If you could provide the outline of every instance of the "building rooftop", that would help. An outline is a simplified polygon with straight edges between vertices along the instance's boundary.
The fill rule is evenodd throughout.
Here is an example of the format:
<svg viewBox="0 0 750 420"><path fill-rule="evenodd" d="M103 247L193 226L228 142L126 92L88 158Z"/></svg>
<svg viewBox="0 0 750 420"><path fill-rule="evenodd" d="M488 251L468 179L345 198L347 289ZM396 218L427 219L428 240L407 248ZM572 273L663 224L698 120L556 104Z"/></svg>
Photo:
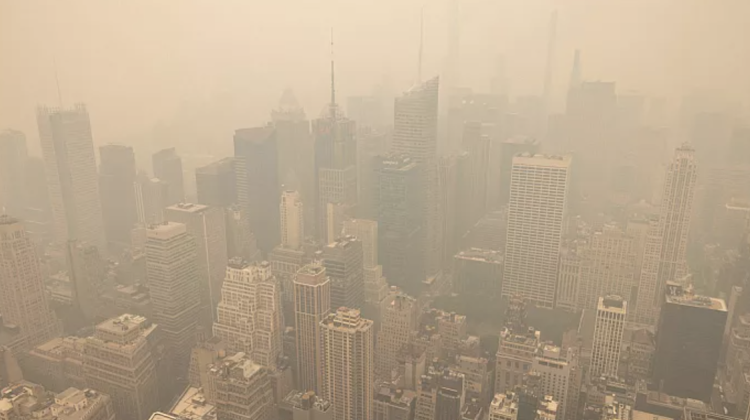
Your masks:
<svg viewBox="0 0 750 420"><path fill-rule="evenodd" d="M317 397L313 391L309 391L291 390L283 399L279 405L282 408L302 410L306 411L309 410L316 410L322 412L327 412L331 407L330 402L318 396Z"/></svg>
<svg viewBox="0 0 750 420"><path fill-rule="evenodd" d="M547 155L539 154L521 153L513 157L513 165L524 165L544 167L549 167L566 168L571 164L572 158L570 155Z"/></svg>
<svg viewBox="0 0 750 420"><path fill-rule="evenodd" d="M140 330L145 328L150 322L143 316L127 314L123 314L121 315L107 320L97 325L95 329L116 334L136 329Z"/></svg>
<svg viewBox="0 0 750 420"><path fill-rule="evenodd" d="M188 203L178 203L167 207L168 210L185 212L186 213L200 213L205 211L211 207L202 204Z"/></svg>
<svg viewBox="0 0 750 420"><path fill-rule="evenodd" d="M384 383L376 385L375 400L383 402L400 407L410 407L417 397L416 392L399 388L391 384Z"/></svg>
<svg viewBox="0 0 750 420"><path fill-rule="evenodd" d="M371 327L373 323L373 321L367 319L361 318L359 309L342 307L337 309L336 314L329 314L327 318L323 319L320 324L321 326L334 329L346 331L355 330L365 330Z"/></svg>
<svg viewBox="0 0 750 420"><path fill-rule="evenodd" d="M166 221L159 224L153 224L148 226L147 231L147 239L168 239L180 234L184 233L188 230L184 224L180 223Z"/></svg>
<svg viewBox="0 0 750 420"><path fill-rule="evenodd" d="M668 281L667 288L668 291L674 290L674 292L669 292L666 296L666 302L668 303L686 306L698 307L726 312L727 308L724 300L716 298L694 294L691 290L685 290L680 286Z"/></svg>
<svg viewBox="0 0 750 420"><path fill-rule="evenodd" d="M178 416L182 419L195 420L215 420L217 415L215 406L208 404L201 388L192 387L188 387L180 397L176 404L171 408L170 412Z"/></svg>
<svg viewBox="0 0 750 420"><path fill-rule="evenodd" d="M487 249L475 248L471 248L461 251L455 255L455 258L474 261L491 263L496 264L501 264L503 261L503 253L499 251Z"/></svg>
<svg viewBox="0 0 750 420"><path fill-rule="evenodd" d="M13 411L18 415L17 419L52 420L82 420L91 418L92 412L92 407L104 401L110 401L109 396L90 389L81 390L71 387L56 395L45 390L42 386L25 381L5 387L0 393L0 417L5 417L8 411ZM11 414L11 418L15 417Z"/></svg>

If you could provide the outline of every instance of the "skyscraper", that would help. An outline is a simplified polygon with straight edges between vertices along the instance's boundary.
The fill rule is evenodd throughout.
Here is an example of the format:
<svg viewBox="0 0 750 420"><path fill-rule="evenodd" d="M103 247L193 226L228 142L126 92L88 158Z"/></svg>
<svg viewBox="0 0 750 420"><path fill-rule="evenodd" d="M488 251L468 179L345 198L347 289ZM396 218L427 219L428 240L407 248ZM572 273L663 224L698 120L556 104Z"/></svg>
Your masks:
<svg viewBox="0 0 750 420"><path fill-rule="evenodd" d="M381 327L378 334L377 347L377 352L375 356L376 374L383 380L390 381L392 372L398 365L397 356L399 351L410 342L412 332L416 330L417 324L417 303L415 299L393 288L384 300L381 316Z"/></svg>
<svg viewBox="0 0 750 420"><path fill-rule="evenodd" d="M118 317L107 320L97 325L92 336L86 338L84 342L83 361L83 372L88 386L111 395L117 419L128 420L141 420L146 418L157 409L159 398L159 390L156 372L155 357L152 353L148 335L157 327L142 317L125 314Z"/></svg>
<svg viewBox="0 0 750 420"><path fill-rule="evenodd" d="M22 217L25 209L28 204L26 178L26 164L28 157L26 140L25 136L22 132L13 130L0 131L0 213L13 215L17 217Z"/></svg>
<svg viewBox="0 0 750 420"><path fill-rule="evenodd" d="M346 236L354 236L362 242L363 256L364 286L365 290L364 294L365 304L368 305L362 309L366 316L373 309L373 319L381 319L377 315L383 300L387 292L388 285L383 274L383 269L382 265L378 264L378 250L379 246L378 233L378 224L376 221L363 219L353 219L343 222L343 234Z"/></svg>
<svg viewBox="0 0 750 420"><path fill-rule="evenodd" d="M490 194L490 208L495 210L503 208L509 203L511 178L513 162L513 157L519 154L527 153L533 155L537 153L540 145L536 139L525 137L513 137L499 144L493 142L492 146L493 152L491 158L491 165L500 167L499 176L490 179L490 186L493 190L496 185L498 194ZM497 152L498 158L492 159L496 156L495 152Z"/></svg>
<svg viewBox="0 0 750 420"><path fill-rule="evenodd" d="M144 225L163 223L164 219L163 211L169 204L169 189L167 183L157 178L151 178L144 172L139 172L136 178L134 185L137 220Z"/></svg>
<svg viewBox="0 0 750 420"><path fill-rule="evenodd" d="M102 313L102 297L106 275L106 263L101 257L96 247L75 241L68 241L66 248L66 256L68 268L68 273L72 289L74 303L88 321L96 320Z"/></svg>
<svg viewBox="0 0 750 420"><path fill-rule="evenodd" d="M661 198L659 218L650 222L644 246L636 307L636 322L651 325L656 325L666 283L670 281L682 282L688 273L686 259L687 245L697 172L694 149L687 144L676 149L674 157L666 172Z"/></svg>
<svg viewBox="0 0 750 420"><path fill-rule="evenodd" d="M577 409L578 392L580 388L577 352L572 348L563 353L560 347L552 345L544 345L532 364L532 370L540 375L540 388L544 395L551 396L558 402L558 419L576 420L575 413Z"/></svg>
<svg viewBox="0 0 750 420"><path fill-rule="evenodd" d="M374 350L373 321L360 318L360 310L340 307L335 314L329 314L320 324L320 329L323 361L322 366L323 374L322 393L333 405L334 420L347 420L351 419L368 420L372 419L374 370L373 354Z"/></svg>
<svg viewBox="0 0 750 420"><path fill-rule="evenodd" d="M169 148L158 151L152 155L153 172L154 176L167 184L168 190L168 200L167 205L180 203L185 200L182 161L179 155L177 155L175 148Z"/></svg>
<svg viewBox="0 0 750 420"><path fill-rule="evenodd" d="M102 214L104 222L105 234L108 244L123 247L130 243L130 232L137 219L136 205L134 184L136 180L136 167L135 158L132 147L120 145L111 144L99 147L100 157L100 164L99 179L102 203Z"/></svg>
<svg viewBox="0 0 750 420"><path fill-rule="evenodd" d="M248 263L238 258L232 258L226 269L226 278L222 287L222 298L217 311L217 319L213 326L213 333L222 339L230 351L246 353L254 361L269 370L274 370L279 357L282 353L283 325L280 290L277 280L272 276L269 262L255 263Z"/></svg>
<svg viewBox="0 0 750 420"><path fill-rule="evenodd" d="M418 246L425 251L425 276L413 280L421 282L424 278L434 276L439 270L439 262L442 237L442 226L440 222L440 210L438 193L437 152L437 133L439 78L436 77L410 89L395 101L393 138L391 147L393 152L408 156L421 166L420 185L424 195L420 207L424 228L419 235L419 241L425 245Z"/></svg>
<svg viewBox="0 0 750 420"><path fill-rule="evenodd" d="M351 236L345 236L325 246L322 253L323 263L331 282L331 308L337 308L341 307L360 308L364 305L364 280L362 242Z"/></svg>
<svg viewBox="0 0 750 420"><path fill-rule="evenodd" d="M104 250L105 243L101 203L94 148L88 112L82 103L71 109L38 108L37 119L42 151L45 163L45 170L57 241L63 244L69 239L83 240Z"/></svg>
<svg viewBox="0 0 750 420"><path fill-rule="evenodd" d="M465 122L463 129L463 149L468 152L470 164L470 171L469 182L461 186L468 189L470 198L469 203L462 203L461 207L467 218L470 226L475 223L487 212L487 189L489 170L490 140L490 136L483 131L487 131L480 122Z"/></svg>
<svg viewBox="0 0 750 420"><path fill-rule="evenodd" d="M425 251L420 245L419 236L425 225L422 215L422 199L424 195L421 180L420 167L415 160L403 155L390 155L375 158L375 173L372 193L378 227L378 251L379 259L383 266L386 277L394 284L404 288L408 291L416 293L418 288L414 283L418 284L425 276Z"/></svg>
<svg viewBox="0 0 750 420"><path fill-rule="evenodd" d="M24 337L26 349L30 349L53 338L60 333L60 324L48 304L41 266L34 246L22 222L7 215L0 215L0 250L0 287L0 311L4 325L16 325Z"/></svg>
<svg viewBox="0 0 750 420"><path fill-rule="evenodd" d="M239 203L242 210L247 215L250 229L254 234L257 240L258 246L264 254L270 252L279 242L279 203L280 199L277 168L278 163L276 133L274 128L270 126L236 130L234 137L235 165L237 179L236 183Z"/></svg>
<svg viewBox="0 0 750 420"><path fill-rule="evenodd" d="M195 334L199 315L198 276L195 238L188 234L186 225L172 222L165 222L158 225L153 225L148 228L145 250L147 282L154 314L154 320L158 324L164 339L171 366L170 372L176 377L180 377L185 381L190 357L190 351L196 340Z"/></svg>
<svg viewBox="0 0 750 420"><path fill-rule="evenodd" d="M624 329L627 315L627 302L617 295L607 295L599 298L594 329L590 372L592 377L603 375L617 377Z"/></svg>
<svg viewBox="0 0 750 420"><path fill-rule="evenodd" d="M194 240L196 244L196 268L198 272L198 291L201 301L202 310L201 321L208 326L214 319L214 309L220 299L222 282L224 281L226 265L228 260L227 251L226 229L224 209L200 204L181 203L165 208L164 213L165 220L186 225L187 232Z"/></svg>
<svg viewBox="0 0 750 420"><path fill-rule="evenodd" d="M686 253L697 173L695 158L695 150L687 143L676 149L673 161L667 169L661 201L660 217L661 221L660 232L662 239L661 259L659 267L659 280L661 284L671 281L680 281L687 273Z"/></svg>
<svg viewBox="0 0 750 420"><path fill-rule="evenodd" d="M234 159L230 156L195 169L197 197L197 202L208 206L225 207L229 206L236 202L237 197L236 188L236 180L234 164Z"/></svg>
<svg viewBox="0 0 750 420"><path fill-rule="evenodd" d="M519 295L540 307L552 309L554 303L564 218L566 213L569 171L571 160L569 156L559 156L523 155L514 157L513 162L505 260L502 295L507 296Z"/></svg>
<svg viewBox="0 0 750 420"><path fill-rule="evenodd" d="M319 327L322 320L327 318L331 310L330 301L330 281L327 276L325 268L318 264L309 264L299 269L294 282L295 330L297 346L297 359L298 367L297 372L299 389L318 392L322 391L322 353L324 349L322 345Z"/></svg>
<svg viewBox="0 0 750 420"><path fill-rule="evenodd" d="M659 390L670 395L709 402L713 392L722 343L723 330L727 319L727 309L723 300L694 294L690 291L685 291L679 284L671 283L666 286L666 294L659 321L656 340L656 352L654 358L652 380Z"/></svg>
<svg viewBox="0 0 750 420"><path fill-rule="evenodd" d="M210 372L210 391L215 397L215 403L217 410L217 418L243 420L266 420L272 417L273 402L272 389L267 371L261 366L242 353L238 353L212 365Z"/></svg>
<svg viewBox="0 0 750 420"><path fill-rule="evenodd" d="M297 250L301 248L305 236L304 225L304 213L303 204L300 199L300 194L296 191L287 190L282 193L280 208L281 242L281 246Z"/></svg>

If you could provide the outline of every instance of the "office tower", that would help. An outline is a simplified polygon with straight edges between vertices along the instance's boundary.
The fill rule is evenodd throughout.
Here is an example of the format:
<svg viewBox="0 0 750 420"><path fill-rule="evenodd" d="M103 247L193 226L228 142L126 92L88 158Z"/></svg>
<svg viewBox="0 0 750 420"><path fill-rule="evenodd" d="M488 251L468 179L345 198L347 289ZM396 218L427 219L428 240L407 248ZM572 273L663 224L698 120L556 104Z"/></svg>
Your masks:
<svg viewBox="0 0 750 420"><path fill-rule="evenodd" d="M552 345L544 345L532 364L532 370L538 373L541 379L540 386L543 395L552 396L558 404L558 418L569 420L576 420L577 400L577 393L580 388L577 353L572 348L563 353L560 347Z"/></svg>
<svg viewBox="0 0 750 420"><path fill-rule="evenodd" d="M237 199L236 178L233 157L227 157L202 167L196 168L195 173L197 196L197 202L205 205L219 207L227 207L235 203Z"/></svg>
<svg viewBox="0 0 750 420"><path fill-rule="evenodd" d="M258 246L264 255L272 250L279 242L279 201L280 197L278 181L278 158L276 132L274 128L270 126L236 130L234 137L235 165L238 200L242 211L247 215L250 229L254 234L257 240Z"/></svg>
<svg viewBox="0 0 750 420"><path fill-rule="evenodd" d="M330 243L323 248L322 257L322 263L331 282L331 308L347 307L352 308L361 308L364 304L364 282L362 242L356 238L349 236L339 238L336 242Z"/></svg>
<svg viewBox="0 0 750 420"><path fill-rule="evenodd" d="M322 351L322 368L323 373L322 394L331 402L335 420L359 419L368 420L372 419L374 370L373 353L373 321L361 318L359 309L339 308L335 314L329 314L320 324Z"/></svg>
<svg viewBox="0 0 750 420"><path fill-rule="evenodd" d="M384 382L376 384L373 402L373 420L410 420L414 419L415 413L415 408L417 397L414 391L400 388L391 383Z"/></svg>
<svg viewBox="0 0 750 420"><path fill-rule="evenodd" d="M681 281L687 273L686 255L689 230L694 197L694 193L697 171L695 160L695 150L690 146L685 144L676 149L673 161L667 169L662 196L660 212L661 226L660 232L662 239L661 259L659 267L659 281L661 285L669 281Z"/></svg>
<svg viewBox="0 0 750 420"><path fill-rule="evenodd" d="M79 309L81 314L89 321L97 319L102 313L102 297L107 274L107 268L106 261L102 259L96 247L75 241L68 241L66 248L66 257L74 304Z"/></svg>
<svg viewBox="0 0 750 420"><path fill-rule="evenodd" d="M462 186L468 189L470 198L468 202L462 204L462 210L466 213L470 226L475 223L487 212L487 189L489 170L490 136L484 132L486 130L480 122L465 122L463 129L463 149L467 152L470 163L470 173L469 182Z"/></svg>
<svg viewBox="0 0 750 420"><path fill-rule="evenodd" d="M99 148L100 157L99 180L101 195L102 214L104 222L105 236L108 244L123 247L130 243L130 232L137 219L137 215L134 184L136 180L136 167L135 158L132 147L127 146L110 144Z"/></svg>
<svg viewBox="0 0 750 420"><path fill-rule="evenodd" d="M355 118L354 120L359 122L359 129L357 135L357 170L358 202L357 215L362 218L373 219L376 217L376 213L372 196L374 177L374 173L376 157L385 154L387 150L386 143L389 135L384 132L363 128L361 121Z"/></svg>
<svg viewBox="0 0 750 420"><path fill-rule="evenodd" d="M502 393L497 393L494 397L490 405L489 412L489 420L518 420L518 398L516 394L510 392L506 394Z"/></svg>
<svg viewBox="0 0 750 420"><path fill-rule="evenodd" d="M376 158L373 198L376 211L376 217L378 224L378 255L386 276L394 284L411 292L417 292L419 282L425 278L424 264L425 252L420 246L419 234L424 228L424 221L421 217L421 201L423 197L420 168L414 159L401 155L389 155Z"/></svg>
<svg viewBox="0 0 750 420"><path fill-rule="evenodd" d="M394 287L385 298L381 312L381 326L378 334L377 347L375 358L377 376L387 381L391 380L393 371L398 367L397 356L400 350L410 342L412 331L416 331L418 310L416 300Z"/></svg>
<svg viewBox="0 0 750 420"><path fill-rule="evenodd" d="M723 300L693 294L682 289L680 285L672 283L667 285L667 292L661 312L658 328L652 380L662 392L675 396L706 401L711 399L722 343L723 331L727 316L727 309Z"/></svg>
<svg viewBox="0 0 750 420"><path fill-rule="evenodd" d="M304 225L304 211L303 204L300 199L300 194L296 191L287 190L282 193L280 208L281 246L297 250L301 248L305 236Z"/></svg>
<svg viewBox="0 0 750 420"><path fill-rule="evenodd" d="M419 185L423 191L423 200L419 201L420 205L420 214L424 229L420 231L419 240L423 245L418 245L425 254L424 276L413 280L421 282L425 278L436 275L439 270L439 264L442 235L438 190L437 155L437 122L439 79L436 77L410 89L395 101L393 142L392 140L392 152L408 156L421 166L420 181Z"/></svg>
<svg viewBox="0 0 750 420"><path fill-rule="evenodd" d="M292 390L278 405L278 412L279 420L333 420L333 411L329 402L317 395L312 391L308 391Z"/></svg>
<svg viewBox="0 0 750 420"><path fill-rule="evenodd" d="M458 293L490 296L499 295L501 290L502 280L502 254L498 251L474 248L471 248L460 252L454 256L453 283L454 291Z"/></svg>
<svg viewBox="0 0 750 420"><path fill-rule="evenodd" d="M298 385L300 389L321 392L323 388L322 354L323 350L319 328L320 322L327 318L331 310L330 298L331 298L330 281L323 266L318 264L310 264L301 268L297 273L294 284L295 326L297 349L297 364Z"/></svg>
<svg viewBox="0 0 750 420"><path fill-rule="evenodd" d="M29 203L26 178L28 154L25 135L22 132L14 130L5 130L0 132L0 213L13 215L19 217L24 216L23 213Z"/></svg>
<svg viewBox="0 0 750 420"><path fill-rule="evenodd" d="M229 207L225 208L227 247L227 254L229 258L238 257L248 261L256 261L260 259L260 251L257 246L257 242L254 234L250 229L250 223L248 215L242 209L240 205L235 204Z"/></svg>
<svg viewBox="0 0 750 420"><path fill-rule="evenodd" d="M149 324L145 318L126 314L105 321L97 325L92 336L85 338L83 356L83 369L86 382L92 388L108 394L112 397L112 401L117 419L126 420L140 420L148 417L157 407L159 399L159 390L157 381L155 361L147 336L155 326Z"/></svg>
<svg viewBox="0 0 750 420"><path fill-rule="evenodd" d="M186 225L172 222L165 222L159 225L153 225L148 228L145 252L147 281L154 314L154 321L159 325L171 366L170 372L185 379L190 357L190 350L195 343L195 334L198 322L200 304L198 278L199 278L195 238L188 233Z"/></svg>
<svg viewBox="0 0 750 420"><path fill-rule="evenodd" d="M215 404L217 411L217 418L222 419L253 420L264 420L272 418L273 401L272 390L267 371L243 353L237 353L213 365L210 370L209 387L209 393L215 395Z"/></svg>
<svg viewBox="0 0 750 420"><path fill-rule="evenodd" d="M191 387L199 388L207 385L209 382L208 376L209 372L208 366L216 363L226 356L227 347L224 341L219 337L213 336L204 340L199 340L197 345L191 350L191 358L189 372L189 382Z"/></svg>
<svg viewBox="0 0 750 420"><path fill-rule="evenodd" d="M422 375L417 393L416 414L415 419L421 419L450 420L459 419L465 398L464 381L464 375L449 369L441 369L440 366L429 366L425 375Z"/></svg>
<svg viewBox="0 0 750 420"><path fill-rule="evenodd" d="M493 142L492 147L492 153L490 160L492 167L499 167L500 171L497 177L493 177L489 179L490 192L495 191L496 185L498 193L495 200L495 194L490 194L489 201L489 207L495 210L500 209L509 204L511 177L514 156L526 153L534 156L539 150L539 142L533 138L521 136L515 136L499 143Z"/></svg>
<svg viewBox="0 0 750 420"><path fill-rule="evenodd" d="M453 155L449 156L441 156L438 161L439 197L442 214L441 215L441 223L443 232L442 249L442 253L441 257L443 270L450 271L452 268L452 258L460 247L461 239L463 232L458 231L465 226L459 226L461 221L458 217L458 211L460 200L465 197L465 192L459 182L459 175L463 174L464 163L465 159L463 153L457 156Z"/></svg>
<svg viewBox="0 0 750 420"><path fill-rule="evenodd" d="M378 265L378 223L372 220L358 219L352 219L343 222L343 234L346 236L351 236L356 238L362 242L363 254L363 268L372 268Z"/></svg>
<svg viewBox="0 0 750 420"><path fill-rule="evenodd" d="M144 172L139 172L134 183L135 200L137 219L139 223L146 225L162 223L164 220L163 211L169 204L169 189L167 183L157 178L151 178Z"/></svg>
<svg viewBox="0 0 750 420"><path fill-rule="evenodd" d="M81 389L70 387L58 394L47 391L40 385L25 381L21 381L4 388L0 394L0 417L7 419L27 420L41 418L53 418L61 420L116 420L111 397L94 389Z"/></svg>
<svg viewBox="0 0 750 420"><path fill-rule="evenodd" d="M283 317L282 319L280 290L277 280L272 276L269 262L249 263L238 258L232 258L226 269L226 275L217 312L217 318L212 331L225 342L228 350L247 354L254 361L269 370L273 370L282 352Z"/></svg>
<svg viewBox="0 0 750 420"><path fill-rule="evenodd" d="M557 293L555 307L568 311L574 312L578 309L579 297L579 289L581 286L581 266L582 268L581 248L585 245L575 240L565 241L561 249L558 277Z"/></svg>
<svg viewBox="0 0 750 420"><path fill-rule="evenodd" d="M601 375L617 377L624 330L627 314L627 302L617 295L608 295L599 298L594 329L590 372L592 377L597 377Z"/></svg>
<svg viewBox="0 0 750 420"><path fill-rule="evenodd" d="M654 326L659 318L659 312L666 283L670 281L682 282L687 273L686 251L697 171L693 149L687 144L676 149L674 157L666 172L661 198L659 218L650 221L643 247L643 254L636 306L635 322Z"/></svg>
<svg viewBox="0 0 750 420"><path fill-rule="evenodd" d="M105 243L99 185L97 178L96 160L88 112L83 104L79 104L71 109L38 108L37 119L43 157L45 162L45 170L57 241L62 244L69 239L81 240L96 246L103 250Z"/></svg>
<svg viewBox="0 0 750 420"><path fill-rule="evenodd" d="M54 242L55 230L53 220L50 200L50 196L48 192L44 160L40 157L28 157L25 164L25 173L26 197L28 201L23 216L27 231L30 233L35 243L42 244L48 244Z"/></svg>
<svg viewBox="0 0 750 420"><path fill-rule="evenodd" d="M43 271L34 246L22 222L7 215L0 215L0 247L3 251L0 255L0 311L2 315L2 322L5 326L12 325L18 327L25 343L24 348L28 349L47 341L60 333L60 323L49 306L43 278Z"/></svg>
<svg viewBox="0 0 750 420"><path fill-rule="evenodd" d="M54 338L33 348L20 360L24 379L38 383L53 391L60 392L71 386L81 388L87 386L84 371L84 363L83 354L85 347L86 338L71 336Z"/></svg>
<svg viewBox="0 0 750 420"><path fill-rule="evenodd" d="M540 332L531 327L527 327L525 320L525 304L522 299L515 297L510 300L506 315L506 325L501 332L499 339L499 344L496 356L496 370L495 393L501 393L508 392L518 386L523 384L524 375L529 372L539 349L541 341Z"/></svg>
<svg viewBox="0 0 750 420"><path fill-rule="evenodd" d="M180 203L185 200L182 160L177 154L175 148L169 148L158 151L152 155L153 172L154 176L167 184L168 194L168 199L166 204L169 205Z"/></svg>
<svg viewBox="0 0 750 420"><path fill-rule="evenodd" d="M601 297L611 294L620 296L626 301L631 302L637 287L636 278L636 251L633 237L625 232L618 226L611 224L606 224L588 236L586 244L581 247L579 254L581 260L580 275L580 281L577 291L578 309L587 309L592 310L596 308Z"/></svg>
<svg viewBox="0 0 750 420"><path fill-rule="evenodd" d="M225 218L224 209L200 204L181 203L167 207L164 211L165 221L185 224L188 233L195 242L196 258L195 262L198 282L198 291L201 302L201 318L203 324L208 325L214 320L214 309L220 299L222 282L224 281L226 265L228 260Z"/></svg>
<svg viewBox="0 0 750 420"><path fill-rule="evenodd" d="M506 296L520 295L540 307L551 309L554 305L561 240L567 203L568 179L571 160L569 156L562 157L558 156L525 155L514 157L511 178L511 190L509 206L507 239L502 294Z"/></svg>
<svg viewBox="0 0 750 420"><path fill-rule="evenodd" d="M0 386L4 387L14 383L20 382L23 378L23 373L16 357L13 352L9 347L4 346L0 348Z"/></svg>

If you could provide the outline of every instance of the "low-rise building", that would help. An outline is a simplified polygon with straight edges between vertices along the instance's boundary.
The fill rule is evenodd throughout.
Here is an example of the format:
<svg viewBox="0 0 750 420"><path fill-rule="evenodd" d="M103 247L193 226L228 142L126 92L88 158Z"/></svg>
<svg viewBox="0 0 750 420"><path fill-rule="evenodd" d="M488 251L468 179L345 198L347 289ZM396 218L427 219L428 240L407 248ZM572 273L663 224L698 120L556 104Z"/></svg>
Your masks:
<svg viewBox="0 0 750 420"><path fill-rule="evenodd" d="M115 413L110 396L91 389L80 389L71 387L58 394L46 391L43 386L29 382L23 381L4 388L0 393L0 419L7 420L11 419L16 420L115 420Z"/></svg>

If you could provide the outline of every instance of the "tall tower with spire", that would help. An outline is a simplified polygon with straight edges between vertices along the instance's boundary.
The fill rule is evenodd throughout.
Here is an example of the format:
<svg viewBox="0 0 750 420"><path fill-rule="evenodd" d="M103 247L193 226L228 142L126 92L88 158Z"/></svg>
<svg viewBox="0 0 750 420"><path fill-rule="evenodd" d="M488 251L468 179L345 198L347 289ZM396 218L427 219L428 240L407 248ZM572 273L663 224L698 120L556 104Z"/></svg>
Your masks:
<svg viewBox="0 0 750 420"><path fill-rule="evenodd" d="M355 135L355 123L344 116L342 111L336 102L335 79L335 68L333 56L333 36L331 32L331 101L319 119L313 121L313 133L315 141L316 215L316 224L315 229L317 238L324 242L328 240L328 231L341 232L343 217L354 215L357 203L357 147ZM333 211L336 217L329 217ZM337 226L328 226L333 223Z"/></svg>

